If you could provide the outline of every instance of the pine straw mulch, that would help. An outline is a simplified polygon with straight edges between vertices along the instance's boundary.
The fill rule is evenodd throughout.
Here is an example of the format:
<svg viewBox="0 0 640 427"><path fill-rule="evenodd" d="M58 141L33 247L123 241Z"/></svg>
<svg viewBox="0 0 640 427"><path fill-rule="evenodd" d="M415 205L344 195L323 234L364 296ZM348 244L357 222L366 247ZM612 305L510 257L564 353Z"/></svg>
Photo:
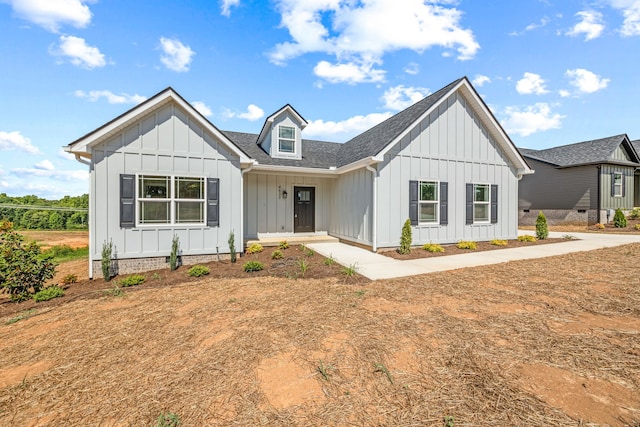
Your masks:
<svg viewBox="0 0 640 427"><path fill-rule="evenodd" d="M452 417L456 426L528 425L535 426L640 425L640 275L637 268L640 243L607 249L356 285L346 284L338 278L296 280L274 277L239 279L207 278L157 289L140 289L125 296L73 301L11 324L0 323L0 425L67 425L150 426L160 413L178 413L184 426L263 425L357 425L442 426L444 417Z"/></svg>

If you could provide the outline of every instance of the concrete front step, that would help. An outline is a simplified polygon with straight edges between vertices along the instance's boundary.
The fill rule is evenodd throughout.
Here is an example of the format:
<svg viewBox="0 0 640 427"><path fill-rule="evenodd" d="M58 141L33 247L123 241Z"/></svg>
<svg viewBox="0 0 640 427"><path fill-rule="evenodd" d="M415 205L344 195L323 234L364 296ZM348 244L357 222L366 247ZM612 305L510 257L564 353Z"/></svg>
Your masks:
<svg viewBox="0 0 640 427"><path fill-rule="evenodd" d="M254 243L258 243L264 247L274 247L279 245L283 241L287 241L290 245L294 245L320 243L338 243L340 239L327 235L307 235L305 236L297 236L263 237L256 239L250 239L245 242L246 247L247 247Z"/></svg>

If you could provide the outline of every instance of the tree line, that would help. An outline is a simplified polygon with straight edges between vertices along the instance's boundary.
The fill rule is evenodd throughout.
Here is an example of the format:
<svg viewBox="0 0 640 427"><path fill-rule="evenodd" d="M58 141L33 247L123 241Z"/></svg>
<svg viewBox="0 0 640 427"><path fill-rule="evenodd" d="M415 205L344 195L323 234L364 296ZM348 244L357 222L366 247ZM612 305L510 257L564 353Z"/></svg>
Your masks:
<svg viewBox="0 0 640 427"><path fill-rule="evenodd" d="M65 196L59 200L47 200L34 195L30 195L14 197L7 196L6 193L0 193L0 220L10 221L16 229L67 230L77 230L88 229L88 212L89 198L87 193L81 196Z"/></svg>

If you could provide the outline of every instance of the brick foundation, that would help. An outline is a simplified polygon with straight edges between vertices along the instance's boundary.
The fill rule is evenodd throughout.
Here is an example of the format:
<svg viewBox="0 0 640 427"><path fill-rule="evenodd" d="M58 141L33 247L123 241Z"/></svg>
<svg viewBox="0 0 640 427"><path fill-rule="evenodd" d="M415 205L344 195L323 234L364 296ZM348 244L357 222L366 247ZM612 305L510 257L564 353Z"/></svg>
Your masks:
<svg viewBox="0 0 640 427"><path fill-rule="evenodd" d="M149 257L145 258L138 258L116 259L112 260L111 265L111 270L113 275L122 275L170 268L168 257ZM192 265L230 259L230 254L212 254L210 255L183 255L179 257L179 265ZM102 273L101 260L93 260L93 278L103 278Z"/></svg>
<svg viewBox="0 0 640 427"><path fill-rule="evenodd" d="M551 210L542 210L546 217L548 225L566 225L583 226L592 225L602 221L606 222L606 212L593 209L581 211L575 210L567 210L561 209ZM523 210L519 210L519 217L518 224L522 226L534 226L540 210L530 210L528 213Z"/></svg>

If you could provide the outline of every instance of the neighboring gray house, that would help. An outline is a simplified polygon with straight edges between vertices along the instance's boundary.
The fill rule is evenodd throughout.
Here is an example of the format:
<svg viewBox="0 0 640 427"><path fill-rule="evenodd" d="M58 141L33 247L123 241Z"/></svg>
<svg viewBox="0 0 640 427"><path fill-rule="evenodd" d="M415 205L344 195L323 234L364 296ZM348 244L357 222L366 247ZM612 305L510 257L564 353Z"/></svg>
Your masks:
<svg viewBox="0 0 640 427"><path fill-rule="evenodd" d="M627 211L638 205L637 192L637 178L634 174L640 166L640 160L637 153L626 134L540 150L520 149L522 154L536 173L521 179L519 187L519 216L521 225L533 225L540 210L544 212L549 224L587 224L604 223L613 219L612 211L619 208Z"/></svg>
<svg viewBox="0 0 640 427"><path fill-rule="evenodd" d="M634 207L640 207L640 168L636 168L634 179ZM640 140L635 140L630 142L640 157Z"/></svg>
<svg viewBox="0 0 640 427"><path fill-rule="evenodd" d="M150 269L165 265L174 234L179 237L183 263L201 262L229 253L227 239L233 230L238 247L248 239L326 234L375 250L398 246L403 222L410 217L413 227L413 243L451 243L462 240L514 239L517 235L518 179L532 171L466 77L457 80L378 125L342 144L303 139L303 131L308 122L288 104L267 118L260 134L220 131L172 89L166 89L108 123L66 146L66 150L90 166L90 276L98 276L102 244L113 241L120 272Z"/></svg>

